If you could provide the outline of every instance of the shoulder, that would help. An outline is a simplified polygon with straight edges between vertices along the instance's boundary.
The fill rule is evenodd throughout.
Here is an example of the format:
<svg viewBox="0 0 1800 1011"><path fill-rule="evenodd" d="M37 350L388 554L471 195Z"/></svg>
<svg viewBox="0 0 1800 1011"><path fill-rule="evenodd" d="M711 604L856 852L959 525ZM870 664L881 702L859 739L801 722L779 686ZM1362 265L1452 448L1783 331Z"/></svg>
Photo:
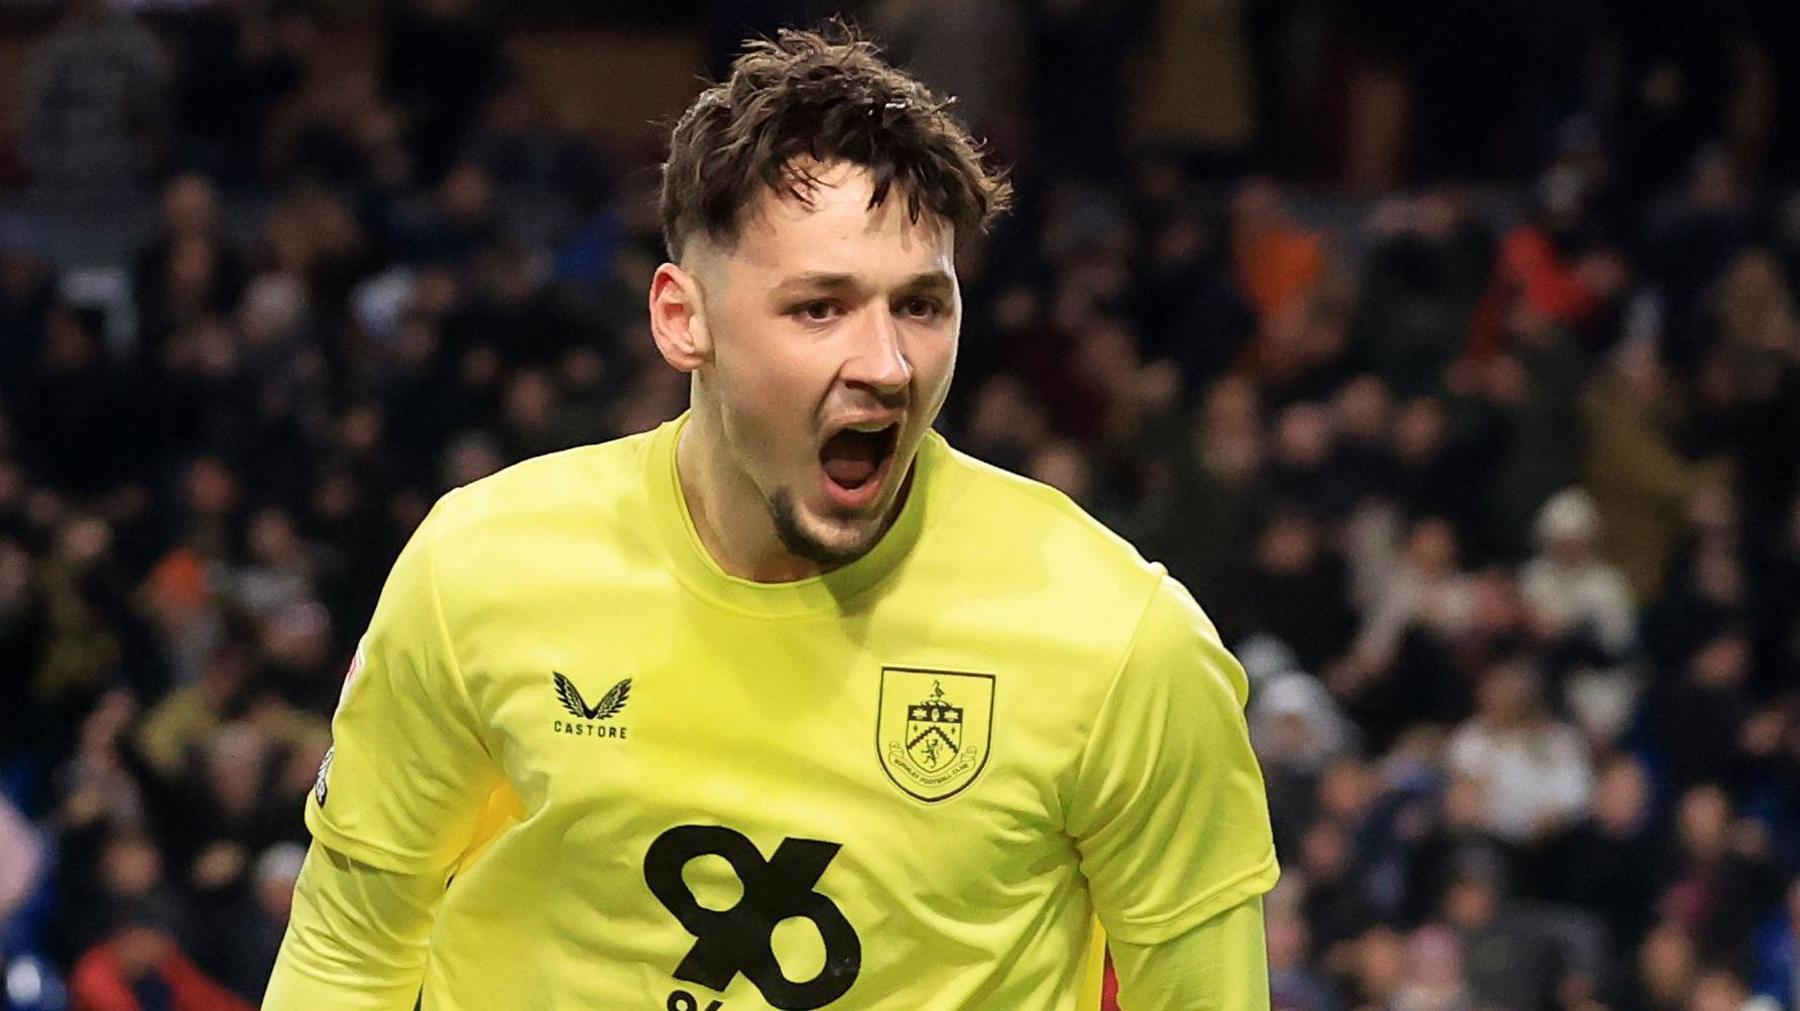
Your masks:
<svg viewBox="0 0 1800 1011"><path fill-rule="evenodd" d="M431 537L438 540L502 531L513 534L520 525L554 524L559 517L576 516L599 522L620 510L629 510L643 491L643 467L651 433L642 433L610 441L577 447L524 460L494 474L448 492L439 501L426 522Z"/></svg>
<svg viewBox="0 0 1800 1011"><path fill-rule="evenodd" d="M648 436L632 436L531 458L448 493L440 499L415 536L445 610L455 616L498 608L498 614L551 598L584 580L628 580L651 564L649 498L644 478Z"/></svg>
<svg viewBox="0 0 1800 1011"><path fill-rule="evenodd" d="M1111 591L1131 591L1142 605L1164 576L1163 567L1144 558L1127 540L1101 523L1060 490L986 463L946 445L941 466L945 492L934 504L933 528L938 540L953 547L972 564L988 566L1024 579L1039 566L1047 566L1046 579L1081 579L1065 587L1087 597Z"/></svg>
<svg viewBox="0 0 1800 1011"><path fill-rule="evenodd" d="M1030 643L1034 664L1043 671L1063 670L1102 690L1129 652L1154 598L1168 578L1163 567L1144 558L1134 547L1055 488L1005 471L953 449L935 436L923 531L902 567L901 585L925 602L935 628L943 634L961 630L978 639Z"/></svg>

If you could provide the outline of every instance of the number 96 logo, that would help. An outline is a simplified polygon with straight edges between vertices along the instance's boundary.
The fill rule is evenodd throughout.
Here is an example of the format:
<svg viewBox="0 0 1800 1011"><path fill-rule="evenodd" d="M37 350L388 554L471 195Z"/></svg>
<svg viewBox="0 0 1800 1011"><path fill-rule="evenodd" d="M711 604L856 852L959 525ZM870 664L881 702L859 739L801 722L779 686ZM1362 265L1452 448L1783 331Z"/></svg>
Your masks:
<svg viewBox="0 0 1800 1011"><path fill-rule="evenodd" d="M838 1000L851 988L861 969L860 939L835 902L813 889L841 846L835 842L786 838L767 860L745 835L723 826L684 825L667 830L652 843L645 857L644 876L652 893L697 940L673 972L675 978L722 992L739 973L752 982L771 1006L786 1011L812 1011ZM825 945L825 965L810 979L795 982L784 974L772 947L775 925L789 918L803 918L813 923ZM743 897L731 908L716 911L702 906L681 875L688 862L708 854L726 859L743 885ZM667 1011L719 1011L719 1000L704 1007L690 993L679 989L668 997Z"/></svg>

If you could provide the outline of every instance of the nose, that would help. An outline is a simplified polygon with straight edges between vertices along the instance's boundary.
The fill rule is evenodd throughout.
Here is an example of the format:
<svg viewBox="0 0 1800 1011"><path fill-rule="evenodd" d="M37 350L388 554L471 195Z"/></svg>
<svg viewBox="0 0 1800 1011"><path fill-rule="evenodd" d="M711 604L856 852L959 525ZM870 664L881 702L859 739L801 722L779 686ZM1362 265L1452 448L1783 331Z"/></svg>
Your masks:
<svg viewBox="0 0 1800 1011"><path fill-rule="evenodd" d="M843 370L844 379L852 385L866 386L881 394L896 394L905 390L913 377L913 368L906 356L899 327L891 309L884 305L870 307L868 323L857 330L855 347Z"/></svg>

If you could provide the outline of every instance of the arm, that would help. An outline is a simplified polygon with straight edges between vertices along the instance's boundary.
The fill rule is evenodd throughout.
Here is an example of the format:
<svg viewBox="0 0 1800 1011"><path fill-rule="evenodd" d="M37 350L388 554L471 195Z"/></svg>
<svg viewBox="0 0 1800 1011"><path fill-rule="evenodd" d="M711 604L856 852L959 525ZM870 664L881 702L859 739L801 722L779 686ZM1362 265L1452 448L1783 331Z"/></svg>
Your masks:
<svg viewBox="0 0 1800 1011"><path fill-rule="evenodd" d="M422 983L427 937L450 876L475 837L481 815L503 782L485 739L483 724L463 679L431 558L442 507L427 519L397 559L358 651L332 724L333 748L306 803L305 820L315 840L297 885L289 925L264 1006L270 1009L411 1009Z"/></svg>
<svg viewBox="0 0 1800 1011"><path fill-rule="evenodd" d="M1263 899L1259 894L1173 939L1153 946L1116 942L1110 946L1120 987L1122 1011L1169 1008L1240 1009L1269 1008L1270 988L1264 931Z"/></svg>
<svg viewBox="0 0 1800 1011"><path fill-rule="evenodd" d="M1202 950L1236 961L1232 971L1246 980L1268 974L1258 899L1278 878L1264 787L1242 712L1248 689L1242 669L1224 648L1210 622L1181 585L1165 577L1146 608L1130 650L1098 714L1073 787L1067 817L1095 909L1116 954L1122 1007L1254 1008L1254 993L1266 993L1267 982L1252 990L1249 1004L1225 990L1218 1003L1190 987L1196 977L1182 966Z"/></svg>
<svg viewBox="0 0 1800 1011"><path fill-rule="evenodd" d="M368 867L316 843L311 848L295 889L289 927L263 1003L266 1009L334 1007L352 1011L405 1011L414 1005L423 976L428 932L446 883L435 875L407 876Z"/></svg>

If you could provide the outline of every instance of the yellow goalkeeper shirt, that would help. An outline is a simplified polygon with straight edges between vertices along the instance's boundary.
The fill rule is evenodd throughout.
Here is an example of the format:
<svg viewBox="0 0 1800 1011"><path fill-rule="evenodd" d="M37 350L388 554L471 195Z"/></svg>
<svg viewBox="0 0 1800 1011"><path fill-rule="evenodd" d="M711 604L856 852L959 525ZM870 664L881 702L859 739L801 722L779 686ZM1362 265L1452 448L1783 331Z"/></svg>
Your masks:
<svg viewBox="0 0 1800 1011"><path fill-rule="evenodd" d="M395 563L333 719L334 746L305 815L319 844L382 871L447 880L429 935L422 1007L435 1009L1090 1009L1098 1006L1100 931L1132 944L1157 945L1269 889L1277 876L1262 782L1243 723L1245 677L1187 591L1055 491L984 465L927 436L901 514L869 555L821 577L775 585L726 575L698 541L675 474L679 419L650 433L531 460L445 496Z"/></svg>

